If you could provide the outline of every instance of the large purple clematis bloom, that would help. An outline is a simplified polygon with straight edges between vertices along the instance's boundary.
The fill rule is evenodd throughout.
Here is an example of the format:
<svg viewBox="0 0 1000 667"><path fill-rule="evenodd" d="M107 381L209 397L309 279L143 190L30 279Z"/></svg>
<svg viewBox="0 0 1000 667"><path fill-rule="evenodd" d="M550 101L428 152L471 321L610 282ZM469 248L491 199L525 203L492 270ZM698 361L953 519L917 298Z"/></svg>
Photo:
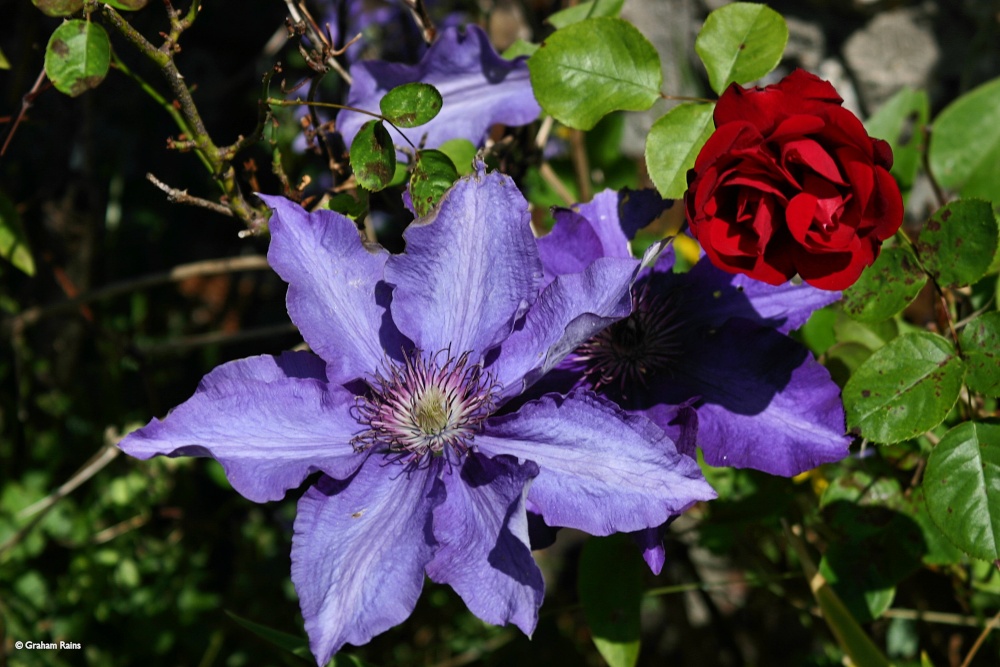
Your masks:
<svg viewBox="0 0 1000 667"><path fill-rule="evenodd" d="M654 268L645 270L632 288L634 307L632 315L603 330L573 353L543 383L546 388L565 390L572 386L590 386L628 410L645 415L665 428L677 418L677 407L691 405L697 413L697 445L710 465L758 469L775 475L792 476L826 462L837 461L847 455L850 440L845 434L844 413L839 390L828 373L788 332L803 325L813 311L838 299L840 294L792 284L773 286L718 270L704 258L685 274L673 273L673 249L666 250ZM546 278L554 278L598 257L628 257L628 242L639 224L650 221L649 215L635 215L635 209L654 207L659 198L655 193L632 193L624 203L620 193L607 191L573 210L557 210L554 232L538 241Z"/></svg>
<svg viewBox="0 0 1000 667"><path fill-rule="evenodd" d="M513 623L530 635L543 597L543 580L529 552L527 507L550 525L574 527L596 535L653 528L694 502L715 497L693 459L679 453L666 433L642 415L630 415L584 388L499 409L600 329L630 312L629 286L640 268L632 258L603 257L543 284L542 269L525 202L510 179L481 168L457 183L428 217L415 221L405 233L406 253L396 255L363 244L352 221L331 211L308 212L280 197L263 198L273 209L269 263L288 284L287 310L313 351L249 358L224 364L205 376L194 395L168 415L129 435L120 446L132 456L212 456L221 462L234 489L253 501L277 500L316 471L323 473L299 500L292 550L292 573L314 655L321 665L346 643L358 645L405 619L414 607L426 576L453 587L475 615L492 624Z"/></svg>
<svg viewBox="0 0 1000 667"><path fill-rule="evenodd" d="M354 81L345 104L378 113L379 102L386 92L399 85L418 81L434 85L442 95L443 105L438 115L427 124L402 131L414 145L419 145L422 139L425 148L436 148L449 139L465 138L477 146L482 144L491 125L498 123L514 126L530 123L538 117L541 110L533 95L525 58L507 60L499 56L493 48L486 33L476 26L468 25L464 32L454 27L442 30L437 40L415 66L374 60L357 62L349 68ZM344 110L338 114L337 127L348 146L361 127L371 116ZM396 143L404 143L395 129L389 127Z"/></svg>

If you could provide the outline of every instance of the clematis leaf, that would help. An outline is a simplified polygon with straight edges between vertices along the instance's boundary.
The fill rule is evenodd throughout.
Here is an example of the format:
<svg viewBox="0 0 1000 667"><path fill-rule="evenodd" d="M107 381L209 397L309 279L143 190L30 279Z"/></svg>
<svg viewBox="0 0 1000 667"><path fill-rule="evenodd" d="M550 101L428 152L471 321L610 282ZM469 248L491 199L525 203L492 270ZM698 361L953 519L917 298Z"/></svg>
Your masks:
<svg viewBox="0 0 1000 667"><path fill-rule="evenodd" d="M705 65L712 90L720 95L732 82L744 84L763 77L777 65L784 51L789 35L787 25L781 15L763 4L736 2L722 7L709 14L695 42L695 50Z"/></svg>
<svg viewBox="0 0 1000 667"><path fill-rule="evenodd" d="M393 180L396 164L396 156L392 141L381 120L372 120L365 123L355 137L350 146L350 162L358 183L372 192L384 189Z"/></svg>
<svg viewBox="0 0 1000 667"><path fill-rule="evenodd" d="M646 141L645 155L650 177L663 198L675 199L683 197L687 187L686 173L694 166L696 157L714 129L712 119L714 104L683 104L672 109L653 124Z"/></svg>
<svg viewBox="0 0 1000 667"><path fill-rule="evenodd" d="M34 276L35 266L30 250L27 245L26 237L20 216L14 204L4 194L0 192L0 256L8 261L27 275Z"/></svg>
<svg viewBox="0 0 1000 667"><path fill-rule="evenodd" d="M993 311L979 316L967 324L959 336L959 343L967 368L966 381L970 390L989 396L1000 396L1000 332L1000 312Z"/></svg>
<svg viewBox="0 0 1000 667"><path fill-rule="evenodd" d="M126 11L136 11L141 9L146 6L149 0L106 0L109 5L118 9Z"/></svg>
<svg viewBox="0 0 1000 667"><path fill-rule="evenodd" d="M572 24L588 19L609 16L614 17L618 16L625 0L590 0L554 13L547 18L548 22L556 28L560 29Z"/></svg>
<svg viewBox="0 0 1000 667"><path fill-rule="evenodd" d="M989 202L976 199L965 199L948 203L934 213L919 234L916 244L918 255L923 265L942 287L962 287L977 282L988 271L996 253L998 241L998 226Z"/></svg>
<svg viewBox="0 0 1000 667"><path fill-rule="evenodd" d="M452 186L459 176L457 171L449 156L438 150L430 149L417 152L416 165L409 181L411 199L415 214L420 217L425 216L438 202L446 191Z"/></svg>
<svg viewBox="0 0 1000 667"><path fill-rule="evenodd" d="M931 171L940 185L946 188L960 191L964 197L979 197L996 201L996 185L1000 180L1000 78L996 78L972 90L951 103L935 119L928 150L928 160Z"/></svg>
<svg viewBox="0 0 1000 667"><path fill-rule="evenodd" d="M611 667L633 667L637 662L640 646L640 605L643 592L642 573L644 564L633 542L621 534L602 538L592 538L585 544L581 555L578 582L579 596L592 637L597 649Z"/></svg>
<svg viewBox="0 0 1000 667"><path fill-rule="evenodd" d="M906 308L917 296L927 281L927 275L916 262L909 249L902 247L884 249L873 265L864 271L856 283L844 291L844 309L851 317L864 322L872 322L887 319Z"/></svg>
<svg viewBox="0 0 1000 667"><path fill-rule="evenodd" d="M949 341L935 334L918 332L902 335L876 351L857 370L844 387L843 396L849 428L859 428L862 436L878 443L900 442L924 432L942 422L957 400L964 375L964 364Z"/></svg>
<svg viewBox="0 0 1000 667"><path fill-rule="evenodd" d="M928 461L924 479L928 509L932 518L949 539L957 546L974 557L990 560L1000 559L1000 425L966 422L950 430L935 447Z"/></svg>
<svg viewBox="0 0 1000 667"><path fill-rule="evenodd" d="M445 142L440 146L439 150L450 158L460 176L465 176L472 172L473 168L473 164L477 151L476 146L466 139L453 139Z"/></svg>
<svg viewBox="0 0 1000 667"><path fill-rule="evenodd" d="M877 110L865 123L865 127L870 136L885 139L892 147L893 163L891 173L905 190L912 186L925 149L925 133L923 129L927 124L929 116L929 103L926 91L904 88L894 95Z"/></svg>
<svg viewBox="0 0 1000 667"><path fill-rule="evenodd" d="M54 31L46 47L44 63L46 74L60 92L75 97L99 85L107 74L110 64L110 41L104 28L98 24L82 20L71 20L65 22Z"/></svg>
<svg viewBox="0 0 1000 667"><path fill-rule="evenodd" d="M435 87L429 84L417 82L413 82L400 85L390 90L380 101L380 108L383 116L398 127L410 128L425 124L435 117L441 109L443 103L441 95Z"/></svg>
<svg viewBox="0 0 1000 667"><path fill-rule="evenodd" d="M660 96L662 73L659 57L654 47L634 26L619 18L604 17L588 19L568 26L555 32L544 41L539 49L528 61L532 87L542 108L562 123L574 128L589 130L606 114L619 110L646 111Z"/></svg>
<svg viewBox="0 0 1000 667"><path fill-rule="evenodd" d="M64 17L73 15L82 9L84 2L83 0L32 0L32 3L43 13L48 16L55 17Z"/></svg>

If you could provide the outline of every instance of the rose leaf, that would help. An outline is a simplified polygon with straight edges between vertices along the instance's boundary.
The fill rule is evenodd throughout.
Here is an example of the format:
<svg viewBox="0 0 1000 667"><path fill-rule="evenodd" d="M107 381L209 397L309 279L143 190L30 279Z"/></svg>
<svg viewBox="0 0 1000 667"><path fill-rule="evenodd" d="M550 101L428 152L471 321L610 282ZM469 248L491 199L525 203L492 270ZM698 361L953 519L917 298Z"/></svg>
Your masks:
<svg viewBox="0 0 1000 667"><path fill-rule="evenodd" d="M625 0L590 0L551 14L546 20L555 28L559 29L586 19L610 16L614 17L618 16Z"/></svg>
<svg viewBox="0 0 1000 667"><path fill-rule="evenodd" d="M903 247L894 247L883 250L873 265L864 271L856 283L844 291L844 309L852 318L865 322L873 322L890 318L908 306L917 296L927 281L927 276L916 262L908 249Z"/></svg>
<svg viewBox="0 0 1000 667"><path fill-rule="evenodd" d="M731 82L744 84L763 77L778 64L786 46L789 34L786 22L780 14L762 4L737 2L723 6L709 14L695 42L695 50L705 65L711 88L720 95Z"/></svg>
<svg viewBox="0 0 1000 667"><path fill-rule="evenodd" d="M543 109L564 124L577 129L590 130L604 116L615 110L645 111L661 96L662 72L659 57L654 47L634 26L618 18L603 17L587 19L558 30L546 39L528 61L532 89Z"/></svg>
<svg viewBox="0 0 1000 667"><path fill-rule="evenodd" d="M651 179L663 198L676 199L683 197L687 187L686 174L694 165L697 156L713 131L712 115L714 104L683 104L674 108L654 123L647 138L645 153L646 161Z"/></svg>
<svg viewBox="0 0 1000 667"><path fill-rule="evenodd" d="M942 337L932 333L919 332L902 335L876 351L858 368L844 387L843 396L849 428L859 429L862 436L876 443L896 443L913 437L941 423L957 401L962 384L965 367L951 343Z"/></svg>
<svg viewBox="0 0 1000 667"><path fill-rule="evenodd" d="M961 287L977 282L988 271L996 253L998 242L998 227L989 202L973 199L952 201L934 213L919 234L916 245L921 262L942 287Z"/></svg>
<svg viewBox="0 0 1000 667"><path fill-rule="evenodd" d="M1000 559L1000 425L966 422L949 431L936 446L929 457L924 479L927 505L931 517L942 531L955 545L974 557L990 560Z"/></svg>
<svg viewBox="0 0 1000 667"><path fill-rule="evenodd" d="M994 201L996 197L996 185L1000 180L1000 77L978 87L960 97L945 108L934 121L928 152L930 170L940 185L951 190L959 190L964 197L978 197Z"/></svg>
<svg viewBox="0 0 1000 667"><path fill-rule="evenodd" d="M49 40L45 52L44 65L46 74L60 92L73 97L77 96L99 85L107 74L110 64L110 41L104 28L97 24L82 20L71 20L65 22L54 31Z"/></svg>
<svg viewBox="0 0 1000 667"><path fill-rule="evenodd" d="M962 355L967 367L966 382L970 390L989 396L1000 396L1000 312L994 311L984 314L974 319L964 327L959 337Z"/></svg>

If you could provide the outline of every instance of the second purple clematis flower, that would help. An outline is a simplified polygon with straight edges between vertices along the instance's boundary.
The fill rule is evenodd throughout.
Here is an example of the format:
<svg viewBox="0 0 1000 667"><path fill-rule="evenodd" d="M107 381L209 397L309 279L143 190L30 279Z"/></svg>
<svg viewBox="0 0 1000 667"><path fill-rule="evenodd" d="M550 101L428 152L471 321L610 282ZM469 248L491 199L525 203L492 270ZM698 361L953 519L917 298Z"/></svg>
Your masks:
<svg viewBox="0 0 1000 667"><path fill-rule="evenodd" d="M655 267L644 271L633 287L634 313L599 333L573 353L542 383L546 388L564 390L574 386L590 386L628 410L645 415L665 428L677 417L678 406L693 406L697 416L697 445L710 465L758 469L775 475L792 476L826 462L837 461L847 455L849 446L840 391L826 370L788 332L803 325L813 311L838 299L840 295L803 285L773 286L721 271L704 258L685 274L673 273L673 248L664 251ZM649 223L649 214L636 216L634 209L653 207L660 197L650 192L630 194L631 202L620 203L621 194L608 191L574 210L557 210L554 232L538 241L546 277L560 276L570 266L602 257L628 257L628 243L635 230L635 219Z"/></svg>
<svg viewBox="0 0 1000 667"><path fill-rule="evenodd" d="M315 472L323 473L299 500L292 550L292 573L314 655L321 665L346 643L358 645L404 620L414 608L426 575L455 589L475 615L493 624L513 623L530 635L543 597L543 580L529 552L527 506L551 525L574 527L595 535L654 528L693 502L715 497L693 460L681 454L663 431L643 416L632 416L583 388L564 395L546 395L498 415L499 409L601 328L630 311L628 288L640 268L633 258L607 257L543 285L542 269L525 202L510 179L482 168L457 183L428 217L415 221L405 233L406 252L398 255L363 245L353 221L330 211L309 213L281 197L264 197L273 209L269 263L288 284L288 312L313 351L256 357L223 364L205 377L194 395L167 416L128 436L120 446L132 456L212 456L221 462L233 487L252 501L276 500Z"/></svg>
<svg viewBox="0 0 1000 667"><path fill-rule="evenodd" d="M355 63L349 71L354 79L345 104L378 113L380 99L392 88L406 83L421 82L433 85L442 95L443 105L438 115L427 124L403 131L415 146L423 142L424 148L436 148L449 139L467 139L478 147L482 144L491 125L498 123L513 126L524 125L536 119L541 111L532 91L526 59L507 60L499 56L493 48L486 33L475 25L468 25L463 31L455 27L443 29L438 38L416 65L411 65L372 60ZM337 127L348 147L364 122L371 120L370 116L346 110L338 114ZM395 142L402 143L395 128L389 128Z"/></svg>

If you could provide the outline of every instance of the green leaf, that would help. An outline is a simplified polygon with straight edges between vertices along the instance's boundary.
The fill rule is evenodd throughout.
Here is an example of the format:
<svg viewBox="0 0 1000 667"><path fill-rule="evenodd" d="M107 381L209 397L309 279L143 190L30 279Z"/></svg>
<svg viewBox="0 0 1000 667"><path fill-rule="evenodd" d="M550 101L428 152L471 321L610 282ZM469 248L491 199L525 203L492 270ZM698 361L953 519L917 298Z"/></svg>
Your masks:
<svg viewBox="0 0 1000 667"><path fill-rule="evenodd" d="M345 192L335 194L328 199L325 206L328 209L342 214L354 220L361 218L368 210L369 205L368 192L362 188L359 188L357 197Z"/></svg>
<svg viewBox="0 0 1000 667"><path fill-rule="evenodd" d="M623 534L589 539L584 546L580 559L578 579L578 593L593 640L598 650L611 667L633 667L637 662L640 646L640 605L643 592L642 575L644 565L633 542Z"/></svg>
<svg viewBox="0 0 1000 667"><path fill-rule="evenodd" d="M9 61L1 49L0 50L0 69L10 69L10 65Z"/></svg>
<svg viewBox="0 0 1000 667"><path fill-rule="evenodd" d="M780 60L788 40L788 27L780 14L762 4L736 2L723 6L709 14L695 42L695 50L705 65L712 90L720 94L733 82L743 84L759 79L774 69Z"/></svg>
<svg viewBox="0 0 1000 667"><path fill-rule="evenodd" d="M532 56L538 49L540 45L532 43L520 38L519 38L512 44L501 54L503 58L510 60L523 56Z"/></svg>
<svg viewBox="0 0 1000 667"><path fill-rule="evenodd" d="M852 317L862 322L874 322L890 318L908 306L917 296L927 281L927 275L916 262L909 249L904 247L894 247L883 250L873 265L864 271L856 283L844 291L843 309Z"/></svg>
<svg viewBox="0 0 1000 667"><path fill-rule="evenodd" d="M401 128L410 128L425 124L435 117L441 109L443 104L442 96L436 88L429 84L418 82L413 82L400 85L388 91L380 101L380 109L383 116L390 122Z"/></svg>
<svg viewBox="0 0 1000 667"><path fill-rule="evenodd" d="M102 26L88 21L80 20L71 20L65 22L54 31L46 47L44 63L46 74L60 92L75 97L99 85L107 74L110 64L110 42L107 34Z"/></svg>
<svg viewBox="0 0 1000 667"><path fill-rule="evenodd" d="M698 154L712 133L714 104L682 104L672 109L654 123L648 135L645 150L646 161L650 177L659 192L664 198L677 199L682 197L687 188L686 173L693 167Z"/></svg>
<svg viewBox="0 0 1000 667"><path fill-rule="evenodd" d="M438 150L424 150L417 153L416 165L410 178L410 194L414 210L417 216L425 216L436 205L443 195L454 183L458 178L458 172L449 157L444 153Z"/></svg>
<svg viewBox="0 0 1000 667"><path fill-rule="evenodd" d="M618 17L625 0L590 0L551 14L547 19L550 24L559 29L589 18L608 17Z"/></svg>
<svg viewBox="0 0 1000 667"><path fill-rule="evenodd" d="M307 639L265 626L241 617L225 609L226 614L237 623L258 636L281 648L298 656L312 659Z"/></svg>
<svg viewBox="0 0 1000 667"><path fill-rule="evenodd" d="M967 367L966 382L970 390L988 396L1000 396L1000 312L993 311L982 315L969 322L963 329L959 337L959 345Z"/></svg>
<svg viewBox="0 0 1000 667"><path fill-rule="evenodd" d="M1000 559L1000 425L965 422L946 433L930 455L924 477L927 504L931 516L938 526L955 545L974 557L990 560Z"/></svg>
<svg viewBox="0 0 1000 667"><path fill-rule="evenodd" d="M872 137L884 139L890 144L893 154L893 166L891 172L904 190L911 187L921 162L925 141L925 130L929 115L929 104L926 91L904 88L894 95L878 109L879 110L864 123L868 132Z"/></svg>
<svg viewBox="0 0 1000 667"><path fill-rule="evenodd" d="M105 0L107 4L118 9L126 11L136 11L145 7L149 0Z"/></svg>
<svg viewBox="0 0 1000 667"><path fill-rule="evenodd" d="M32 0L32 2L40 11L48 16L55 17L65 17L70 16L78 12L83 8L84 0Z"/></svg>
<svg viewBox="0 0 1000 667"><path fill-rule="evenodd" d="M662 74L659 57L654 47L634 26L618 18L603 17L588 19L559 30L547 38L528 62L532 87L542 108L562 123L574 128L589 130L605 115L616 110L647 110L660 96Z"/></svg>
<svg viewBox="0 0 1000 667"><path fill-rule="evenodd" d="M443 153L448 156L460 176L466 175L472 172L473 168L473 164L477 151L476 146L466 139L451 139L443 143L439 146L439 150Z"/></svg>
<svg viewBox="0 0 1000 667"><path fill-rule="evenodd" d="M951 202L936 211L921 231L915 244L920 261L942 287L962 287L976 282L986 274L996 253L998 238L997 221L988 202L975 199L966 199Z"/></svg>
<svg viewBox="0 0 1000 667"><path fill-rule="evenodd" d="M877 443L893 443L908 439L926 431L942 422L957 400L962 383L964 365L952 346L946 339L935 334L919 332L902 335L878 350L854 373L844 388L843 395L849 428L859 428L862 436Z"/></svg>
<svg viewBox="0 0 1000 667"><path fill-rule="evenodd" d="M25 234L20 216L14 204L4 194L0 192L0 256L7 260L17 268L29 276L33 276L35 272L35 265L30 250L27 245Z"/></svg>
<svg viewBox="0 0 1000 667"><path fill-rule="evenodd" d="M996 78L970 91L947 106L933 122L928 157L931 171L939 184L946 188L959 191L963 197L979 197L996 202L1000 199L997 189L1000 178L1000 78Z"/></svg>
<svg viewBox="0 0 1000 667"><path fill-rule="evenodd" d="M393 180L396 164L395 148L390 137L381 120L372 120L363 124L350 146L350 162L358 184L370 191L378 191L384 189Z"/></svg>

